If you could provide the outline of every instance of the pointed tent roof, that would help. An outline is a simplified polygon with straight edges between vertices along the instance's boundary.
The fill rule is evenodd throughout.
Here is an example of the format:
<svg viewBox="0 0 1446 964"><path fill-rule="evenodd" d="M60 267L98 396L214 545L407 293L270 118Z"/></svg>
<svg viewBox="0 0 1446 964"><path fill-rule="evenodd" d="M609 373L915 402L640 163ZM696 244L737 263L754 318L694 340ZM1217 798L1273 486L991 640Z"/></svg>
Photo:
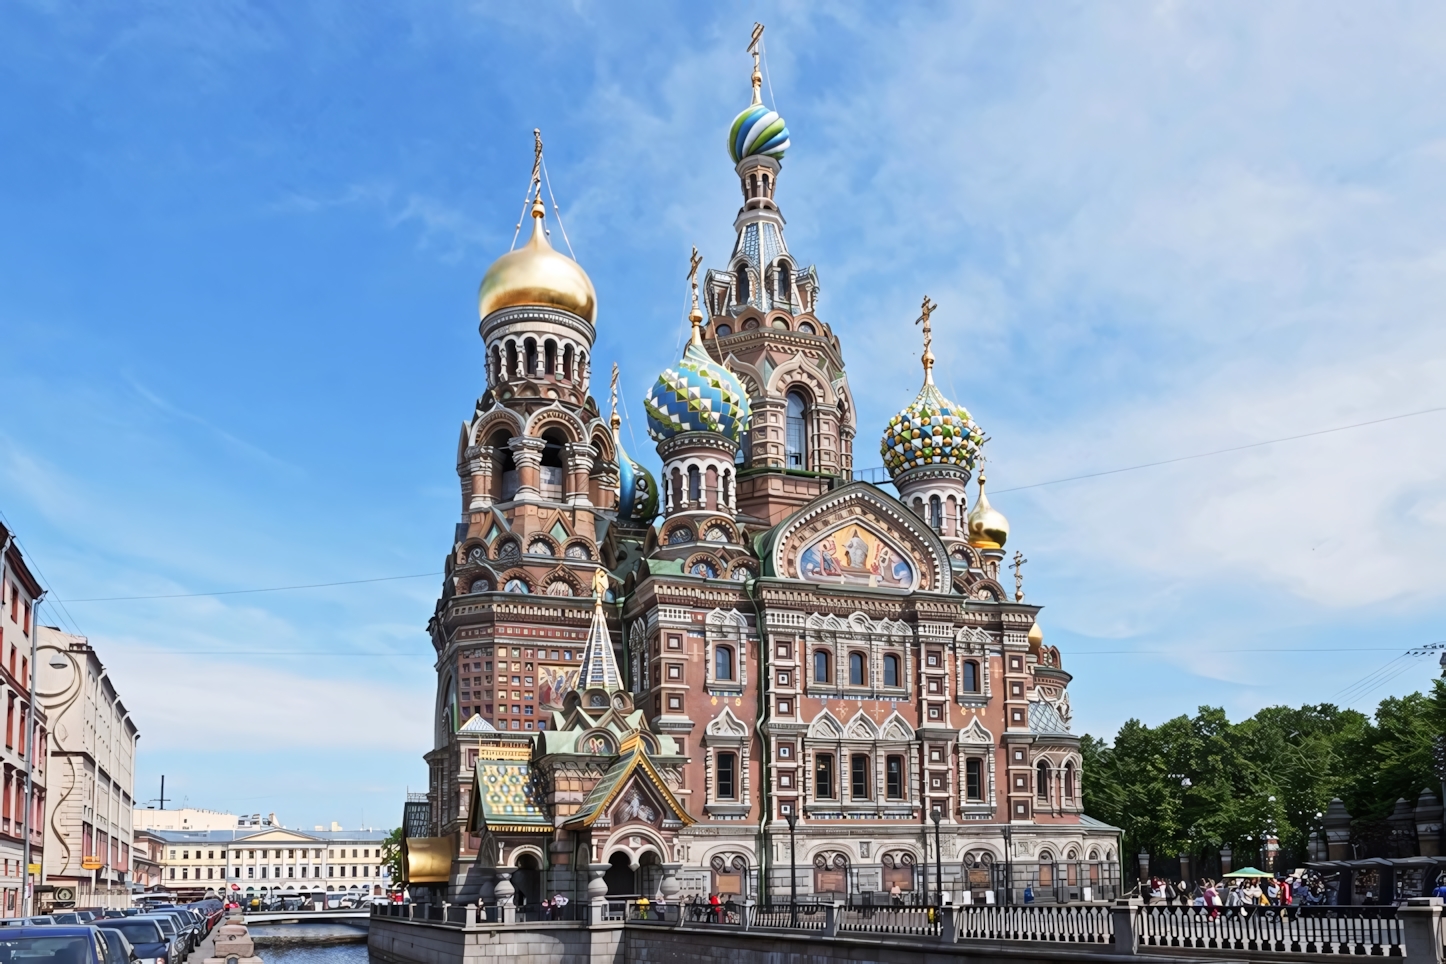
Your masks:
<svg viewBox="0 0 1446 964"><path fill-rule="evenodd" d="M621 674L614 653L603 610L602 592L606 590L606 574L599 568L598 573L601 579L595 578L594 590L595 602L593 617L582 658L582 663L576 688L580 691L595 686L601 686L609 690L621 689L623 685Z"/></svg>
<svg viewBox="0 0 1446 964"><path fill-rule="evenodd" d="M494 733L499 731L493 725L479 715L475 713L458 729L458 733Z"/></svg>

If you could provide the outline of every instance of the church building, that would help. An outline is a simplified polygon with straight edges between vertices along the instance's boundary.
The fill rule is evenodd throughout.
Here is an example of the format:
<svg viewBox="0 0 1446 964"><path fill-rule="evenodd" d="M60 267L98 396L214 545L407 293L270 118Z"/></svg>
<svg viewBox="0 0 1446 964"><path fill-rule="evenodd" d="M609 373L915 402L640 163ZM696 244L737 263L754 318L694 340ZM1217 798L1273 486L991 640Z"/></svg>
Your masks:
<svg viewBox="0 0 1446 964"><path fill-rule="evenodd" d="M751 102L731 123L727 148L742 194L729 261L692 278L691 337L676 364L660 374L643 404L662 469L657 477L622 448L615 365L606 413L592 395L599 303L586 271L552 244L535 161L529 238L489 267L479 290L487 385L457 442L461 509L430 631L439 673L425 827L452 854L445 884L450 901L641 896L673 900L715 894L762 901L801 896L859 900L897 888L910 899L974 901L1063 901L1117 896L1120 832L1082 814L1081 759L1059 650L1044 644L1036 606L1023 598L1017 551L1012 591L1005 586L1010 525L985 495L981 428L934 384L930 301L922 303L922 387L878 433L887 486L855 477L856 412L840 335L826 320L818 271L790 251L777 198L789 129L762 101L756 41Z"/></svg>

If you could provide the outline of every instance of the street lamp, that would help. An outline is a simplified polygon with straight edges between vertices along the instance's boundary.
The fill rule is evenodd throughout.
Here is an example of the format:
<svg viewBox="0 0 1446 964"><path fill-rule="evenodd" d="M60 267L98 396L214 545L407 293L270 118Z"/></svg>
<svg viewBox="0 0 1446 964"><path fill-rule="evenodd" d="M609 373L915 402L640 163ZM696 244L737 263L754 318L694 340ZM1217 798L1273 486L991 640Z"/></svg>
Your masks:
<svg viewBox="0 0 1446 964"><path fill-rule="evenodd" d="M789 828L790 848L790 891L791 927L797 929L796 885L797 881L796 868L796 856L795 835L797 816L793 804L785 804L784 807L786 820Z"/></svg>
<svg viewBox="0 0 1446 964"><path fill-rule="evenodd" d="M943 904L942 885L942 852L940 842L940 827L943 816L941 809L936 805L931 812L931 818L934 824L935 834L936 868L936 889L938 906Z"/></svg>

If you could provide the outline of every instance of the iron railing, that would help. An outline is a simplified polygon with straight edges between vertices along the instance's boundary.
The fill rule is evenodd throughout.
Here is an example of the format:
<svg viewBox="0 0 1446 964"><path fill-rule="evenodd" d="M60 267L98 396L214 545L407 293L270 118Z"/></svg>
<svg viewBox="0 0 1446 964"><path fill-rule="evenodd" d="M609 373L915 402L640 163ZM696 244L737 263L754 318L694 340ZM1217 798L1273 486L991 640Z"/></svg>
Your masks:
<svg viewBox="0 0 1446 964"><path fill-rule="evenodd" d="M1060 943L1112 943L1114 939L1112 909L1105 905L965 905L954 909L956 928L956 940L1025 941Z"/></svg>
<svg viewBox="0 0 1446 964"><path fill-rule="evenodd" d="M1153 905L1139 908L1136 927L1139 947L1170 947L1280 953L1399 956L1405 941L1395 907L1321 907L1295 908L1268 906L1225 907L1174 907Z"/></svg>

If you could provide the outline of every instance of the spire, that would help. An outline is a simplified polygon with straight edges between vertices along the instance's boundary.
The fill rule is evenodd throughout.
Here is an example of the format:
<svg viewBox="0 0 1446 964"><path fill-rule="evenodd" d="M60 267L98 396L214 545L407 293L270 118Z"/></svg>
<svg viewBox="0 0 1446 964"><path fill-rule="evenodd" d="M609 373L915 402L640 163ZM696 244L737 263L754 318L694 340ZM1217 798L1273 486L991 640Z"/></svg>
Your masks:
<svg viewBox="0 0 1446 964"><path fill-rule="evenodd" d="M615 658L603 608L604 596L608 588L608 576L606 570L600 567L595 571L593 579L594 613L583 655L577 688L581 690L594 686L601 686L609 690L622 689L621 674Z"/></svg>
<svg viewBox="0 0 1446 964"><path fill-rule="evenodd" d="M755 22L751 39L747 49L753 59L753 69L751 78L752 88L752 105L761 104L761 89L762 77L760 69L760 45L765 27L762 23Z"/></svg>
<svg viewBox="0 0 1446 964"><path fill-rule="evenodd" d="M921 315L916 319L915 324L922 324L924 351L921 357L925 375L925 385L933 384L932 370L935 359L931 349L932 340L931 315L937 308L937 304L931 302L926 294L921 304Z"/></svg>

